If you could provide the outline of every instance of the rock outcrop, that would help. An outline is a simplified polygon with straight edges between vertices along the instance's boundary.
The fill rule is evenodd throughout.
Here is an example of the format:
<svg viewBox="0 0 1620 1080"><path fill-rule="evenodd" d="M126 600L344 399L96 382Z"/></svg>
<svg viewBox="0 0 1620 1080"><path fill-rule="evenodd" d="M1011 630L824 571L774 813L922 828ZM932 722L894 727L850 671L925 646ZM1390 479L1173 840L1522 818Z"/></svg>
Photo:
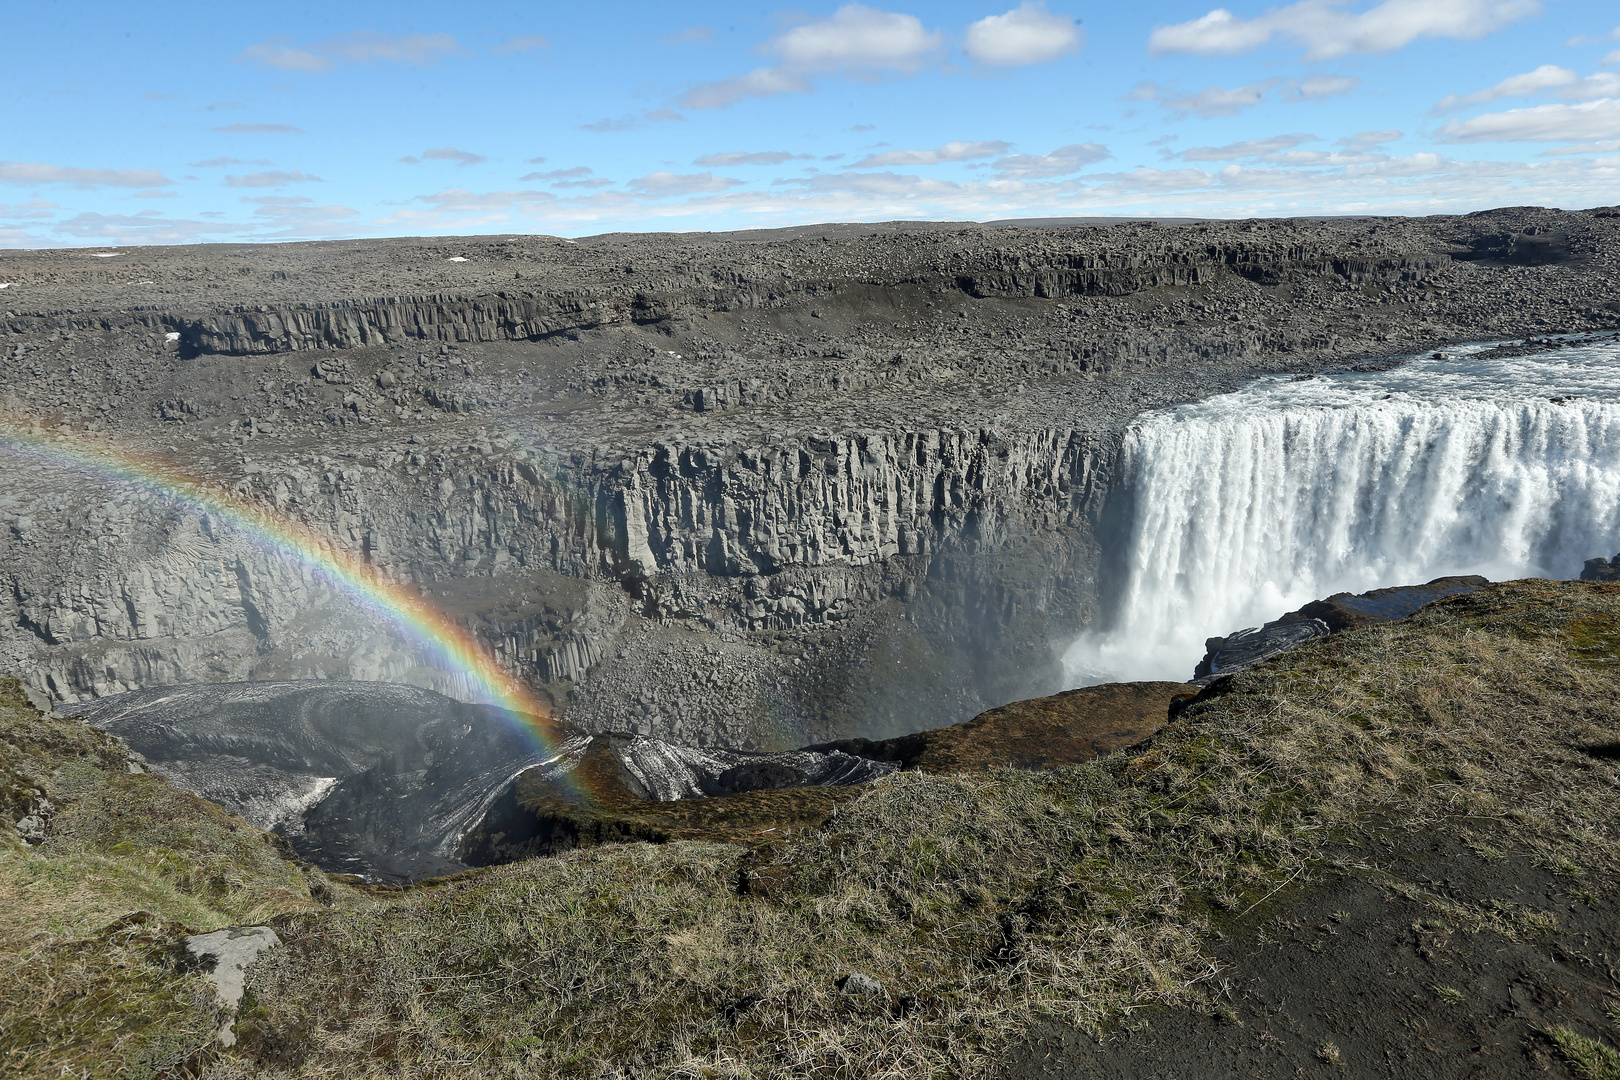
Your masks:
<svg viewBox="0 0 1620 1080"><path fill-rule="evenodd" d="M1599 556L1588 560L1584 563L1580 576L1580 580L1594 581L1620 581L1620 553L1607 560Z"/></svg>
<svg viewBox="0 0 1620 1080"><path fill-rule="evenodd" d="M1207 639L1205 655L1194 673L1193 684L1204 687L1221 677L1252 666L1319 637L1405 618L1428 604L1452 596L1463 595L1491 584L1486 578L1474 575L1441 577L1422 585L1388 587L1361 594L1341 593L1312 602L1261 627L1241 629L1228 636Z"/></svg>

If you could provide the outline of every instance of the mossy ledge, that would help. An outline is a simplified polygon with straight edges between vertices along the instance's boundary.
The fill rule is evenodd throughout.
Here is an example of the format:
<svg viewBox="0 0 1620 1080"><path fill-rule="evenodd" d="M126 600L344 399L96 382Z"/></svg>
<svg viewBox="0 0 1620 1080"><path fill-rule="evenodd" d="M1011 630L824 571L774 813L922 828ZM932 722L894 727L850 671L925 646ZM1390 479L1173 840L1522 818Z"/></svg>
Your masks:
<svg viewBox="0 0 1620 1080"><path fill-rule="evenodd" d="M335 906L317 904L308 872L283 861L260 835L149 778L119 772L96 733L35 714L12 690L3 705L7 784L80 793L62 814L100 821L32 848L7 839L0 890L5 949L3 1068L17 1075L150 1075L188 1049L191 1072L216 1077L950 1077L996 1075L1008 1047L1037 1024L1056 1023L1100 1035L1154 1022L1156 1005L1222 1009L1211 943L1305 897L1331 875L1355 869L1421 900L1458 932L1528 938L1557 932L1558 913L1439 898L1376 863L1375 852L1393 838L1464 837L1481 859L1528 858L1593 897L1620 880L1620 714L1614 677L1620 643L1620 585L1521 580L1439 602L1402 621L1330 636L1214 684L1147 741L1078 766L954 775L898 772L840 803L824 825L756 849L703 841L611 844L498 867L401 892L366 894L320 882ZM203 1051L194 979L165 966L159 939L243 921L269 921L287 944L252 969L233 1051ZM111 810L145 794L176 821L106 825ZM111 920L133 907L155 913L139 934ZM851 994L845 975L874 979L877 992Z"/></svg>

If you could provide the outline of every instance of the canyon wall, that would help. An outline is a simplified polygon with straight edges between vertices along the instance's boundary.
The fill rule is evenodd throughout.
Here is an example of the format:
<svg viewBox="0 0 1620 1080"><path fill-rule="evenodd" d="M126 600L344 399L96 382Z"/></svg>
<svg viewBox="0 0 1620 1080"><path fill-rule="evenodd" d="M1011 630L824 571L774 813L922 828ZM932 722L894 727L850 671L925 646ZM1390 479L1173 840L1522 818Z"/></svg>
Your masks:
<svg viewBox="0 0 1620 1080"><path fill-rule="evenodd" d="M0 479L0 663L67 703L153 684L239 679L326 678L403 681L464 697L472 691L428 643L341 587L318 564L216 514L155 494L134 475L71 464L61 449L107 445L241 495L422 594L583 728L662 734L685 742L766 747L951 724L1001 702L1059 688L1059 655L1097 611L1100 522L1124 433L1140 412L1232 388L1263 371L1311 371L1483 336L1597 328L1616 322L1614 218L1530 209L1477 218L1026 230L829 227L817 236L453 239L126 251L121 271L70 252L0 252L8 289L0 336L7 471Z"/></svg>

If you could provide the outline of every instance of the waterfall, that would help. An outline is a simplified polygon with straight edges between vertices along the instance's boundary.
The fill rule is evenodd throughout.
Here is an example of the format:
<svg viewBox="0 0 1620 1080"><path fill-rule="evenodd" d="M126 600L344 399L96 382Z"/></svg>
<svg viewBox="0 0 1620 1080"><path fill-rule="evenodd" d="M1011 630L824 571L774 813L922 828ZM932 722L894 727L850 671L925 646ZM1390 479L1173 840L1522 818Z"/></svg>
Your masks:
<svg viewBox="0 0 1620 1080"><path fill-rule="evenodd" d="M1065 657L1071 682L1190 678L1208 637L1259 624L1332 593L1415 583L1450 574L1481 574L1496 580L1530 576L1573 578L1586 558L1620 551L1620 346L1611 340L1527 356L1505 356L1477 346L1408 362L1394 370L1261 380L1238 392L1142 417L1126 434L1105 544L1102 618L1070 647Z"/></svg>

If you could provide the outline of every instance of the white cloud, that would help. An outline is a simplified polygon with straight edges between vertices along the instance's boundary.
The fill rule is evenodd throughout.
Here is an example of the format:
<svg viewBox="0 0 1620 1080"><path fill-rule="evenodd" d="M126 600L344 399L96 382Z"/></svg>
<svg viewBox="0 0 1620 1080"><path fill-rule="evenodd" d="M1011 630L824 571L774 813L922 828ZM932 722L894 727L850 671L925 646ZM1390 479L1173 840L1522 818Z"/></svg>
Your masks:
<svg viewBox="0 0 1620 1080"><path fill-rule="evenodd" d="M571 168L529 173L519 178L520 182L544 181L554 187L591 189L612 186L613 180L594 176L591 167L577 166Z"/></svg>
<svg viewBox="0 0 1620 1080"><path fill-rule="evenodd" d="M316 205L311 199L300 197L266 196L243 200L256 205L254 215L277 227L277 231L265 235L276 236L332 235L345 229L360 212L356 209L339 205Z"/></svg>
<svg viewBox="0 0 1620 1080"><path fill-rule="evenodd" d="M1605 72L1584 78L1560 91L1558 96L1566 100L1578 101L1589 100L1602 97L1613 97L1620 96L1620 75Z"/></svg>
<svg viewBox="0 0 1620 1080"><path fill-rule="evenodd" d="M1345 178L1398 177L1409 177L1434 174L1441 171L1447 163L1439 154L1423 152L1402 157L1373 162L1348 165L1344 171Z"/></svg>
<svg viewBox="0 0 1620 1080"><path fill-rule="evenodd" d="M1111 154L1106 147L1089 142L1082 144L1070 144L1043 155L1011 155L995 161L992 165L1000 177L1016 179L1034 179L1049 178L1074 173L1088 165L1109 158Z"/></svg>
<svg viewBox="0 0 1620 1080"><path fill-rule="evenodd" d="M478 193L464 189L453 189L415 197L409 204L369 223L373 229L386 231L392 235L491 231L532 230L571 221L628 221L639 215L655 216L659 211L623 192L600 192L572 198L561 198L549 192L526 189Z"/></svg>
<svg viewBox="0 0 1620 1080"><path fill-rule="evenodd" d="M29 220L48 219L54 216L54 211L60 209L59 204L41 199L34 199L26 203L6 205L0 203L0 218L15 220Z"/></svg>
<svg viewBox="0 0 1620 1080"><path fill-rule="evenodd" d="M1319 141L1315 135L1302 134L1287 134L1233 143L1217 147L1194 147L1177 155L1186 161L1220 161L1265 156L1292 149L1306 142Z"/></svg>
<svg viewBox="0 0 1620 1080"><path fill-rule="evenodd" d="M551 42L545 37L541 35L519 35L507 39L492 48L492 52L498 54L510 54L550 48Z"/></svg>
<svg viewBox="0 0 1620 1080"><path fill-rule="evenodd" d="M109 187L145 188L171 186L175 183L156 169L114 169L65 167L40 163L10 162L0 161L0 182L28 185L41 184L65 184L80 188Z"/></svg>
<svg viewBox="0 0 1620 1080"><path fill-rule="evenodd" d="M1620 139L1608 139L1556 147L1540 152L1537 156L1548 157L1593 154L1611 154L1620 152Z"/></svg>
<svg viewBox="0 0 1620 1080"><path fill-rule="evenodd" d="M762 190L739 187L659 200L617 190L545 201L461 192L457 198L426 197L368 226L389 232L560 231L567 226L588 225L593 231L665 227L678 218L682 228L772 227L809 221L986 220L999 218L1122 215L1193 217L1271 217L1328 214L1449 214L1502 205L1590 206L1610 202L1620 183L1620 159L1565 158L1537 163L1442 160L1432 155L1377 159L1352 175L1343 153L1337 166L1235 165L1216 170L1191 167L1137 170L1048 180L988 179L960 182L893 172L841 172L778 180ZM1340 141L1378 144L1395 136L1376 131Z"/></svg>
<svg viewBox="0 0 1620 1080"><path fill-rule="evenodd" d="M1353 149L1376 148L1400 139L1405 134L1401 131L1392 129L1364 131L1348 137L1337 140L1337 144Z"/></svg>
<svg viewBox="0 0 1620 1080"><path fill-rule="evenodd" d="M1261 103L1266 93L1283 84L1281 79L1270 79L1233 88L1212 86L1193 94L1182 93L1151 83L1141 83L1127 96L1127 100L1145 100L1154 101L1169 111L1185 114L1190 113L1205 118L1232 115Z"/></svg>
<svg viewBox="0 0 1620 1080"><path fill-rule="evenodd" d="M1455 143L1510 141L1576 142L1607 139L1620 135L1620 98L1605 98L1573 105L1551 104L1486 114L1461 121L1453 120L1442 127L1438 135L1444 141Z"/></svg>
<svg viewBox="0 0 1620 1080"><path fill-rule="evenodd" d="M302 129L291 125L279 123L237 123L213 128L215 132L242 134L281 133L304 133Z"/></svg>
<svg viewBox="0 0 1620 1080"><path fill-rule="evenodd" d="M464 51L450 34L418 34L395 36L366 32L299 47L285 44L285 39L274 39L246 48L241 56L256 63L282 70L310 73L323 73L343 62L368 64L382 62L421 66Z"/></svg>
<svg viewBox="0 0 1620 1080"><path fill-rule="evenodd" d="M83 212L52 227L58 233L81 238L94 238L157 244L183 242L207 235L238 231L242 226L226 223L164 218L159 212L148 210L135 215L108 215L92 212Z"/></svg>
<svg viewBox="0 0 1620 1080"><path fill-rule="evenodd" d="M913 74L942 49L943 39L939 32L928 32L915 16L893 13L852 3L839 8L831 18L791 28L765 44L760 51L779 58L775 67L762 67L730 79L697 85L680 97L678 105L693 109L724 108L746 98L812 91L817 75L836 74L868 80L887 73Z"/></svg>
<svg viewBox="0 0 1620 1080"><path fill-rule="evenodd" d="M1611 64L1620 64L1620 50L1616 50L1606 55L1601 62L1606 65Z"/></svg>
<svg viewBox="0 0 1620 1080"><path fill-rule="evenodd" d="M608 133L623 132L639 129L649 123L682 121L686 118L674 110L659 108L640 114L626 114L622 116L605 118L579 126L582 130L598 133Z"/></svg>
<svg viewBox="0 0 1620 1080"><path fill-rule="evenodd" d="M989 66L1023 66L1048 62L1079 51L1084 45L1084 33L1073 18L1048 12L1041 0L1026 0L1020 6L1001 15L986 17L971 24L966 32L963 50L973 60Z"/></svg>
<svg viewBox="0 0 1620 1080"><path fill-rule="evenodd" d="M11 248L28 249L44 245L42 238L35 234L7 226L0 226L0 248Z"/></svg>
<svg viewBox="0 0 1620 1080"><path fill-rule="evenodd" d="M211 168L235 166L267 166L273 163L266 159L244 160L226 156L221 156L206 160L187 163L190 168Z"/></svg>
<svg viewBox="0 0 1620 1080"><path fill-rule="evenodd" d="M1474 40L1540 12L1540 0L1388 0L1362 12L1346 12L1343 0L1303 0L1246 20L1220 7L1193 21L1155 28L1148 42L1153 53L1186 53L1198 55L1231 55L1254 50L1279 38L1303 47L1311 59L1393 51L1423 37Z"/></svg>
<svg viewBox="0 0 1620 1080"><path fill-rule="evenodd" d="M768 152L727 152L704 155L694 160L694 165L713 167L731 167L743 165L773 165L792 160L809 160L812 155L791 153L784 151L772 151Z"/></svg>
<svg viewBox="0 0 1620 1080"><path fill-rule="evenodd" d="M767 44L765 51L779 56L783 65L796 70L817 72L838 71L854 72L894 70L909 73L916 71L929 54L939 49L943 40L938 32L929 33L915 16L892 13L852 3L839 8L830 19L794 27Z"/></svg>
<svg viewBox="0 0 1620 1080"><path fill-rule="evenodd" d="M640 193L657 198L721 191L742 184L741 180L715 176L709 172L693 174L678 174L666 171L657 171L644 176L630 180L627 186Z"/></svg>
<svg viewBox="0 0 1620 1080"><path fill-rule="evenodd" d="M1308 100L1316 100L1349 92L1361 84L1362 80L1358 77L1350 76L1314 76L1285 84L1285 94Z"/></svg>
<svg viewBox="0 0 1620 1080"><path fill-rule="evenodd" d="M1557 87L1569 86L1579 81L1576 71L1547 63L1530 72L1512 76L1486 89L1463 95L1448 95L1437 102L1432 111L1442 113L1473 106L1506 97L1525 96Z"/></svg>
<svg viewBox="0 0 1620 1080"><path fill-rule="evenodd" d="M1193 114L1205 119L1233 115L1262 103L1273 92L1277 92L1277 99L1285 103L1312 101L1348 92L1362 83L1359 78L1351 76L1315 76L1300 80L1268 79L1232 88L1212 86L1195 93L1186 93L1150 82L1139 83L1123 100L1141 100L1154 101L1165 109L1182 115Z"/></svg>
<svg viewBox="0 0 1620 1080"><path fill-rule="evenodd" d="M686 28L680 31L661 35L660 40L662 44L669 45L702 44L712 42L715 35L714 27L705 25L699 25Z"/></svg>
<svg viewBox="0 0 1620 1080"><path fill-rule="evenodd" d="M276 187L294 183L311 182L320 182L322 178L300 171L265 171L241 175L227 175L224 180L225 187Z"/></svg>
<svg viewBox="0 0 1620 1080"><path fill-rule="evenodd" d="M261 43L244 49L243 57L263 65L281 70L311 73L323 73L336 66L337 60L329 56L319 55L311 51L270 43Z"/></svg>
<svg viewBox="0 0 1620 1080"><path fill-rule="evenodd" d="M452 146L425 149L419 157L409 156L399 159L403 164L418 164L425 160L439 160L456 162L460 166L465 166L482 163L489 159L485 156L459 149Z"/></svg>
<svg viewBox="0 0 1620 1080"><path fill-rule="evenodd" d="M1005 153L1013 144L1000 141L951 141L934 150L911 150L891 151L866 157L850 166L854 168L925 165L981 159Z"/></svg>
<svg viewBox="0 0 1620 1080"><path fill-rule="evenodd" d="M1610 33L1596 36L1584 35L1577 35L1570 38L1565 42L1567 46L1576 46L1599 43L1610 40L1620 40L1620 26L1616 26Z"/></svg>

